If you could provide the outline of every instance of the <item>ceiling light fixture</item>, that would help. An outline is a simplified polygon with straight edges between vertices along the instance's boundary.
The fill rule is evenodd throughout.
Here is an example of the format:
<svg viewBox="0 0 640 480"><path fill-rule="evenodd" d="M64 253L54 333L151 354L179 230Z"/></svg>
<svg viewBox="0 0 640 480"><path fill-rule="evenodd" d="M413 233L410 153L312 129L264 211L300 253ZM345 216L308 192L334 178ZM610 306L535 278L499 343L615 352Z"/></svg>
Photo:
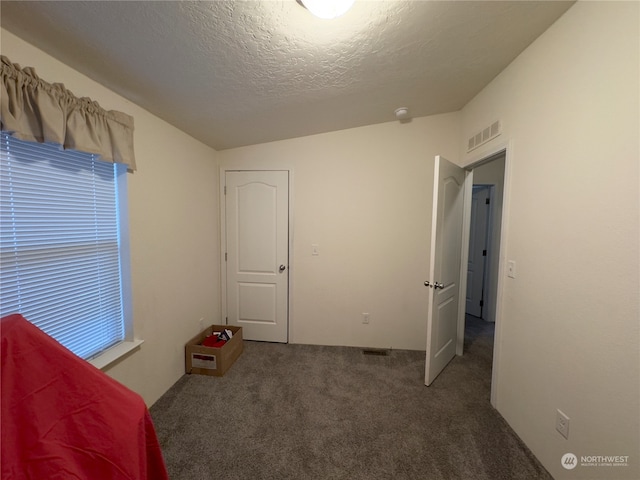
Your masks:
<svg viewBox="0 0 640 480"><path fill-rule="evenodd" d="M331 19L336 18L346 13L353 5L355 0L300 0L298 1L314 15L323 19Z"/></svg>

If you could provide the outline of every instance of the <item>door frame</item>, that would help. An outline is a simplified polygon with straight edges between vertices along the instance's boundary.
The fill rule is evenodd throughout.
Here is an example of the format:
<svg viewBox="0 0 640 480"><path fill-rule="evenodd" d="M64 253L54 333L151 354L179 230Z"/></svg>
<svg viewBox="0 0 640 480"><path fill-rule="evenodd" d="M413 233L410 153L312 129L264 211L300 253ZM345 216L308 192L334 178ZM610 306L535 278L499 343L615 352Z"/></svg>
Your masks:
<svg viewBox="0 0 640 480"><path fill-rule="evenodd" d="M293 187L294 183L292 167L283 167L266 168L262 165L253 169L251 165L239 165L225 164L221 163L219 170L219 207L220 255L219 259L220 263L220 323L226 325L228 321L227 316L227 273L225 257L226 249L226 202L224 188L225 188L227 172L260 171L287 171L289 179L288 192L288 263L287 308L287 343L293 343L293 290L292 286L294 282L295 268L291 268L294 264L293 237Z"/></svg>
<svg viewBox="0 0 640 480"><path fill-rule="evenodd" d="M500 243L498 251L493 253L498 255L498 275L496 293L495 329L494 340L490 402L493 407L497 409L499 400L498 395L498 374L501 364L502 331L503 325L503 306L505 282L507 270L507 260L506 256L508 248L507 235L509 219L513 147L513 140L508 140L469 158L463 166L467 172L465 179L465 193L463 211L463 221L461 263L461 287L464 291L459 300L458 325L458 339L456 351L457 355L462 355L464 342L466 290L467 275L466 268L468 260L468 254L470 235L471 205L471 197L473 185L473 169L490 161L495 157L504 153L505 157L502 214L500 232Z"/></svg>

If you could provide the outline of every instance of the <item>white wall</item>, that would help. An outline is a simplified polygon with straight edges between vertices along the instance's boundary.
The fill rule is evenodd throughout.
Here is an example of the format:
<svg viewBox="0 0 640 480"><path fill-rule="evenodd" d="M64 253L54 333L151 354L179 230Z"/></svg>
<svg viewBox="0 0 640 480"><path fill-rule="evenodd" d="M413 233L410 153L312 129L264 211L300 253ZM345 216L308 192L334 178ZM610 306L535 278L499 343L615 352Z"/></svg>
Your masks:
<svg viewBox="0 0 640 480"><path fill-rule="evenodd" d="M394 122L218 152L221 165L233 168L291 168L293 173L293 217L292 221L293 249L290 263L292 300L290 316L290 339L292 343L381 347L421 350L425 348L427 293L423 283L427 279L434 157L439 154L458 160L459 116L455 113L417 119L405 124ZM362 312L370 313L370 325L362 325ZM320 256L312 256L312 244L319 244Z"/></svg>
<svg viewBox="0 0 640 480"><path fill-rule="evenodd" d="M502 345L497 379L497 408L555 478L640 479L639 408L639 131L639 4L635 2L578 2L462 110L462 141L497 118L503 122L504 134L482 149L488 152L506 139L512 140L508 155L511 181L506 186L510 200L506 244L507 258L517 261L517 279L506 278L501 317L497 320ZM559 459L568 451L578 456L597 455L629 455L630 467L578 467L571 471L563 469ZM557 408L570 416L570 437L567 441L554 430ZM464 166L482 154L474 152L463 161Z"/></svg>
<svg viewBox="0 0 640 480"><path fill-rule="evenodd" d="M219 305L218 170L215 151L16 37L5 30L1 30L2 52L14 63L35 68L39 76L49 82L61 82L76 95L91 97L107 110L119 110L134 116L135 126L134 142L138 171L128 175L131 269L135 336L145 340L140 348L108 369L107 373L141 395L150 406L184 373L184 344L199 331L199 318L204 317L207 323L219 322Z"/></svg>

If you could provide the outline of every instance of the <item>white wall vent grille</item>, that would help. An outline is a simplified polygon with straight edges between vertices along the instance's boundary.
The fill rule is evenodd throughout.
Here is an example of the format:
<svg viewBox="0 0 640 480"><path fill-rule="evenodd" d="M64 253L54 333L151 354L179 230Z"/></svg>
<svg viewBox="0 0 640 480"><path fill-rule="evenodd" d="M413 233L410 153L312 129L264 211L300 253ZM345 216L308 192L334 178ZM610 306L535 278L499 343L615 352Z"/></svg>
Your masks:
<svg viewBox="0 0 640 480"><path fill-rule="evenodd" d="M477 133L473 136L469 138L468 143L468 152L469 152L500 135L501 131L501 125L500 121L496 121L481 131Z"/></svg>

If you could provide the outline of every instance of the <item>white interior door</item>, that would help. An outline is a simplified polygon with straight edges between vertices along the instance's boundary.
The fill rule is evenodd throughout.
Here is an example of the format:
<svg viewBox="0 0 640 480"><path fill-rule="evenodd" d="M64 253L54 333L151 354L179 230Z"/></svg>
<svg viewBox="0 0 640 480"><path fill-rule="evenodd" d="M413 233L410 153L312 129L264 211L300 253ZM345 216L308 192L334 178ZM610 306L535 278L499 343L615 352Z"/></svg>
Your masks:
<svg viewBox="0 0 640 480"><path fill-rule="evenodd" d="M490 187L486 186L478 187L474 186L472 195L469 252L467 270L466 309L466 313L477 317L482 318L484 297L485 272L487 255L488 239Z"/></svg>
<svg viewBox="0 0 640 480"><path fill-rule="evenodd" d="M288 339L288 224L289 180L287 171L227 171L225 181L226 261L227 323L243 327L243 339L286 343Z"/></svg>
<svg viewBox="0 0 640 480"><path fill-rule="evenodd" d="M456 354L457 328L461 270L464 183L465 171L438 155L435 160L433 209L431 238L430 271L429 279L424 285L428 287L429 297L425 375L425 384L430 385L437 376Z"/></svg>

